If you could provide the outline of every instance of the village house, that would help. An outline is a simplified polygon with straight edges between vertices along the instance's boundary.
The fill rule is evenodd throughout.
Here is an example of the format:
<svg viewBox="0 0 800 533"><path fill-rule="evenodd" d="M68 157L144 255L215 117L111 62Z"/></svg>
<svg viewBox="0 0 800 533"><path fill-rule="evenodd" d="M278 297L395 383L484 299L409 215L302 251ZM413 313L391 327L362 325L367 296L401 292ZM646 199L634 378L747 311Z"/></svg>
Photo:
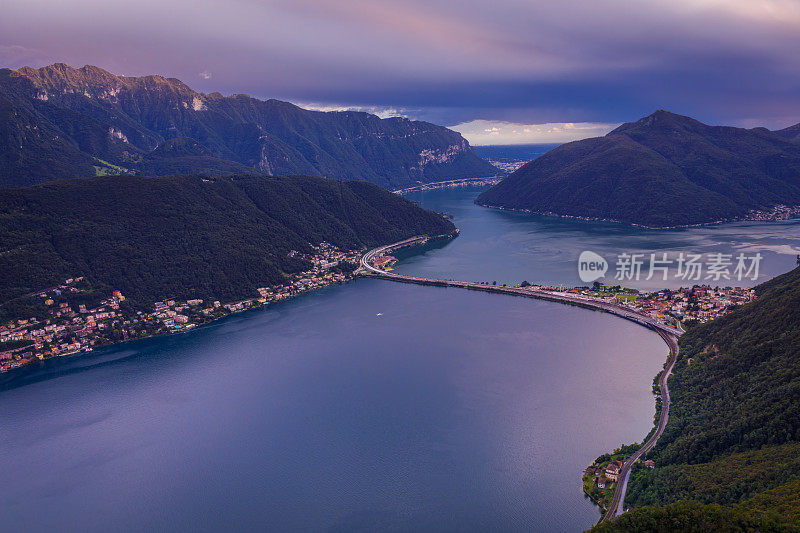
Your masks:
<svg viewBox="0 0 800 533"><path fill-rule="evenodd" d="M605 471L605 475L609 480L617 482L621 467L621 461L614 461L606 467Z"/></svg>
<svg viewBox="0 0 800 533"><path fill-rule="evenodd" d="M31 345L5 351L0 356L0 373L46 357L61 356L120 340L119 333L126 339L190 329L211 318L265 304L335 282L346 281L351 275L325 270L340 261L356 264L361 253L358 249L343 253L324 242L310 258L314 265L311 269L291 275L283 285L266 286L258 289L259 298L223 303L216 299L210 307L202 308L204 300L199 298L190 299L184 302L169 298L153 303L154 312L149 313L119 306L126 298L117 290L111 297L100 301L98 306L90 309L90 304L66 300L70 294L84 292L83 288L63 285L40 293L49 309L42 324L35 317L16 319L0 327L0 342L31 340ZM67 285L83 281L80 277L68 279Z"/></svg>

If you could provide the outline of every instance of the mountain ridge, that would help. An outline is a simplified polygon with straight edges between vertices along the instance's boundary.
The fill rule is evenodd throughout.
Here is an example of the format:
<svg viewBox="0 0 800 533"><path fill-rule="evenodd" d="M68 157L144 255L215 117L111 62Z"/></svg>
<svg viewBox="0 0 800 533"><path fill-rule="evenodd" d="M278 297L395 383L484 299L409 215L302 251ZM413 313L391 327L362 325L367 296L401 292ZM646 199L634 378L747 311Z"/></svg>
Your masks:
<svg viewBox="0 0 800 533"><path fill-rule="evenodd" d="M480 195L476 201L482 205L585 218L611 220L654 227L701 224L742 217L755 210L769 209L778 205L800 205L800 145L764 128L747 129L724 126L708 126L694 119L660 110L637 121L623 124L605 136L567 143L526 164L497 185Z"/></svg>
<svg viewBox="0 0 800 533"><path fill-rule="evenodd" d="M30 310L29 294L81 275L104 295L119 289L138 305L147 306L162 298L197 294L224 301L252 296L257 287L283 283L287 275L303 269L291 251L308 252L311 245L326 242L347 251L398 241L418 234L441 235L454 233L454 225L439 214L422 209L409 200L361 180L327 180L320 177L240 175L218 177L180 175L157 177L127 176L94 177L52 181L34 186L1 190L0 200L0 320L35 316L35 306Z"/></svg>
<svg viewBox="0 0 800 533"><path fill-rule="evenodd" d="M459 133L430 123L399 118L383 119L365 112L325 112L305 110L293 104L273 99L261 100L242 94L198 93L178 79L154 75L136 77L118 76L97 67L87 65L78 69L59 63L41 68L0 69L0 112L6 124L0 126L0 146L4 152L0 175L0 186L22 186L53 179L94 175L97 166L107 172L144 173L138 165L163 143L178 138L191 138L206 148L214 162L193 160L172 161L164 170L150 160L146 166L149 173L166 174L179 170L213 174L236 173L246 170L267 175L302 174L342 179L365 179L389 189L418 182L493 175L496 170L478 156Z"/></svg>
<svg viewBox="0 0 800 533"><path fill-rule="evenodd" d="M774 133L789 140L793 142L800 143L800 123L799 123L780 130L775 130Z"/></svg>

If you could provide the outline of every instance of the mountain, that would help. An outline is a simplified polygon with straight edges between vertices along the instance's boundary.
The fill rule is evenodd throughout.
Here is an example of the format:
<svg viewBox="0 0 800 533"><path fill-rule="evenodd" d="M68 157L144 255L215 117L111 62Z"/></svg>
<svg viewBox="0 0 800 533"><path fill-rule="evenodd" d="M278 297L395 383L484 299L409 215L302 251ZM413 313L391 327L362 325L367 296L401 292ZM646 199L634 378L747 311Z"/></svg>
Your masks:
<svg viewBox="0 0 800 533"><path fill-rule="evenodd" d="M800 123L793 126L788 127L781 130L773 131L778 135L791 141L796 143L800 143Z"/></svg>
<svg viewBox="0 0 800 533"><path fill-rule="evenodd" d="M494 168L478 157L463 137L454 131L433 124L401 118L381 119L374 115L360 112L313 112L279 100L263 101L241 94L225 97L218 93L205 94L194 91L180 80L158 76L131 77L117 76L92 65L77 69L61 64L38 68L0 69L0 186L23 186L61 178L126 173L161 175L178 172L217 175L244 172L270 174L301 174L370 181L387 188L397 188L418 181L426 182L495 174Z"/></svg>
<svg viewBox="0 0 800 533"><path fill-rule="evenodd" d="M681 355L670 381L672 404L669 421L660 440L649 456L657 464L655 469L641 468L632 475L626 502L634 506L666 505L679 506L679 500L694 500L704 505L722 505L734 516L770 518L777 524L800 524L800 267L757 287L758 299L716 320L693 327L680 339ZM631 513L654 515L653 507Z"/></svg>
<svg viewBox="0 0 800 533"><path fill-rule="evenodd" d="M171 297L229 300L254 296L256 287L283 283L287 274L303 270L307 263L289 255L291 251L308 252L311 245L326 241L342 249L353 250L397 241L417 234L442 235L455 231L451 222L369 182L301 176L274 177L239 175L228 177L174 176L151 178L135 176L112 176L53 181L39 186L1 190L0 203L0 319L28 317L28 294L62 283L64 279L83 275L101 295L118 289L140 306L151 306L155 300Z"/></svg>
<svg viewBox="0 0 800 533"><path fill-rule="evenodd" d="M705 125L693 119L663 111L657 112L638 121L622 125L605 136L565 144L526 164L497 185L481 194L476 201L482 205L533 211L542 213L612 220L655 227L698 224L745 216L752 210L768 209L776 205L800 205L800 146L764 128L747 129Z"/></svg>

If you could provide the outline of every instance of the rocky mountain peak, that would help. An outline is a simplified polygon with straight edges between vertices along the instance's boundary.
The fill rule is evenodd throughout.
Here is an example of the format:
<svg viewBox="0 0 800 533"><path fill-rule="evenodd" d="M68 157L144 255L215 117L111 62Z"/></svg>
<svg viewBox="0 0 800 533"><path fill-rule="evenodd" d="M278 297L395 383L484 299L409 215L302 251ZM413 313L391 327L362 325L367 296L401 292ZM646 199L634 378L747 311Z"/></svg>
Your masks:
<svg viewBox="0 0 800 533"><path fill-rule="evenodd" d="M99 67L87 65L78 69L62 63L55 64L39 68L22 67L15 72L31 80L38 89L48 94L61 94L82 93L87 96L102 97L115 96L121 91L171 92L185 97L197 94L183 82L174 78L166 78L159 75L150 75L139 77L117 76Z"/></svg>

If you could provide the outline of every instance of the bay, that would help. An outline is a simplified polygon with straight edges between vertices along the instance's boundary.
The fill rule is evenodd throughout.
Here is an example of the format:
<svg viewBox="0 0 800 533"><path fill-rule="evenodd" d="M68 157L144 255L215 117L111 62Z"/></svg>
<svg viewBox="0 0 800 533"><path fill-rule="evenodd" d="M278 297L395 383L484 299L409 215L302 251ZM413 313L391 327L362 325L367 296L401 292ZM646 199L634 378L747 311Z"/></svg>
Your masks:
<svg viewBox="0 0 800 533"><path fill-rule="evenodd" d="M666 348L657 335L634 324L602 313L521 298L360 278L263 309L236 315L185 334L144 340L101 349L87 355L53 360L5 376L0 393L0 518L4 531L185 531L454 530L579 531L590 527L601 515L580 490L580 471L599 455L623 443L638 441L651 429L655 403L649 386L666 359ZM583 248L610 254L622 248L758 249L765 253L764 277L793 267L798 223L748 223L662 232L491 210L473 205L476 189L448 189L411 196L423 206L452 214L462 232L457 239L406 252L396 271L459 279L576 284L575 259Z"/></svg>
<svg viewBox="0 0 800 533"><path fill-rule="evenodd" d="M579 531L598 520L598 511L581 493L580 472L594 457L622 443L640 439L650 427L655 408L649 382L664 362L666 348L657 336L643 328L602 313L533 300L367 279L329 288L269 308L237 315L186 334L134 342L46 363L15 376L0 394L0 475L4 481L0 511L4 531L183 531L456 530Z"/></svg>

